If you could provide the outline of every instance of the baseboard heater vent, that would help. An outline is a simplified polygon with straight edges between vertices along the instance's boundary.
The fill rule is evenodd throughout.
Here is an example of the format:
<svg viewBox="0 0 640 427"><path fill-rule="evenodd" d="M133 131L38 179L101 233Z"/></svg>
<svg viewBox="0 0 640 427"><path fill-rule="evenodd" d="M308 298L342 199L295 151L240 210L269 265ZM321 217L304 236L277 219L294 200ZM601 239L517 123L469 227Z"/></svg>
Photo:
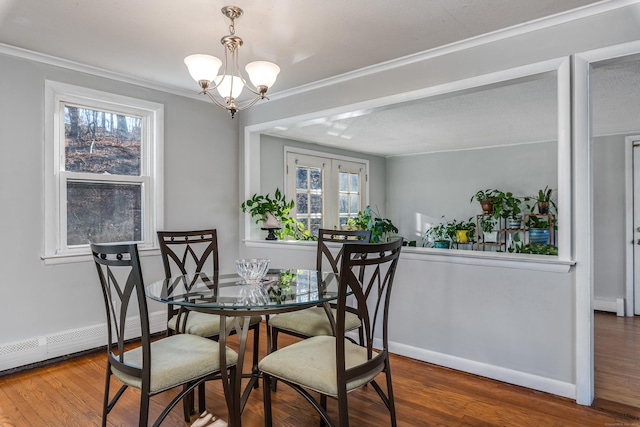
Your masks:
<svg viewBox="0 0 640 427"><path fill-rule="evenodd" d="M107 325L104 323L75 329L63 331L49 335L12 343L0 344L0 371L3 371L63 356L104 346L107 340ZM150 328L152 333L166 330L166 311L150 314ZM133 316L127 320L129 328L126 339L132 339L140 336L139 320Z"/></svg>

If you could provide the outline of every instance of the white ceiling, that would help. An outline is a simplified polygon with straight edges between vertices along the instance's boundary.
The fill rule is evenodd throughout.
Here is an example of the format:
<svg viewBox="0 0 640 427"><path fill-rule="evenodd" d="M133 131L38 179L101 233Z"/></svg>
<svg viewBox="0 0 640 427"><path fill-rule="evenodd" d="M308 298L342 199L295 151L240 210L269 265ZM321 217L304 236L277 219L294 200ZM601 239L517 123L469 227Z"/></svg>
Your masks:
<svg viewBox="0 0 640 427"><path fill-rule="evenodd" d="M231 3L244 9L245 15L236 21L236 34L245 39L240 54L241 65L256 60L272 60L282 68L271 94L397 58L595 3L595 0L286 0L239 0ZM220 37L228 33L228 22L219 9L229 3L216 0L46 0L0 0L0 43L83 64L152 83L164 88L196 92L197 88L183 63L183 57L193 53L206 53L221 56ZM516 127L532 141L555 139L555 118L546 93L556 87L552 79L547 78L514 85L376 112L332 124L293 128L281 136L389 155L457 148L471 148L474 144L513 143L508 136ZM391 122L396 124L392 133L384 133ZM397 132L399 121L407 131ZM487 112L487 98L494 108Z"/></svg>

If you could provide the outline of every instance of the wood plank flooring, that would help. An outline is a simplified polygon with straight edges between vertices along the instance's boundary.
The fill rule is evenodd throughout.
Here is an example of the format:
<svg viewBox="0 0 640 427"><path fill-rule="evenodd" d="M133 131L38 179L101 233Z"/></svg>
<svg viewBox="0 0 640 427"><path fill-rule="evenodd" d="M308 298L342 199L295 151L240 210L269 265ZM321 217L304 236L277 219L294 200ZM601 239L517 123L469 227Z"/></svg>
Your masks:
<svg viewBox="0 0 640 427"><path fill-rule="evenodd" d="M578 405L570 400L398 356L392 356L392 369L399 427L446 426L469 426L478 427L501 426L555 426L570 427L632 425L637 421L625 415ZM101 401L104 384L105 354L101 352L0 377L0 427L62 426L99 426L101 419ZM274 425L280 427L317 426L319 418L305 400L282 384L273 395ZM349 398L351 426L389 426L387 413L372 387L367 387L351 393ZM135 426L137 417L138 391L128 390L109 417L108 426ZM243 427L262 427L263 423L262 389L253 391L243 415ZM219 381L207 383L207 409L226 420L226 408ZM156 416L171 397L171 391L152 398L151 414ZM181 415L181 405L177 406L163 426L187 426ZM282 335L282 346L294 340ZM329 401L329 410L335 413L335 402ZM263 327L260 347L264 347L264 331Z"/></svg>
<svg viewBox="0 0 640 427"><path fill-rule="evenodd" d="M623 413L640 421L640 317L619 317L611 313L602 313L596 312L594 316L594 377L595 400L593 406Z"/></svg>

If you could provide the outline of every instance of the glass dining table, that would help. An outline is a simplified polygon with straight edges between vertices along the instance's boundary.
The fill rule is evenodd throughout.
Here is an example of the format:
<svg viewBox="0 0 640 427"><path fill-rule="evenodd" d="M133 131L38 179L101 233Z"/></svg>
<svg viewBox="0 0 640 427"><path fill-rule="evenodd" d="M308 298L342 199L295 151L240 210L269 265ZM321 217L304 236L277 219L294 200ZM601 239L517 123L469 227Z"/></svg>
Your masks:
<svg viewBox="0 0 640 427"><path fill-rule="evenodd" d="M152 283L146 287L146 296L152 300L179 306L183 315L188 315L189 310L220 315L220 332L219 341L221 348L225 347L230 333L235 329L239 342L238 358L235 375L230 375L226 369L220 369L224 392L229 414L229 426L240 427L242 423L241 415L252 388L259 379L258 367L253 367L249 383L242 390L243 364L249 327L249 317L258 315L265 316L298 310L323 304L335 332L335 321L328 303L338 298L338 278L334 273L313 270L289 269L270 269L262 280L257 283L244 283L237 274L214 274L203 272L192 275L183 275L169 278ZM220 351L220 366L227 366L225 351ZM267 345L270 352L270 335L267 327ZM231 320L227 326L227 318Z"/></svg>

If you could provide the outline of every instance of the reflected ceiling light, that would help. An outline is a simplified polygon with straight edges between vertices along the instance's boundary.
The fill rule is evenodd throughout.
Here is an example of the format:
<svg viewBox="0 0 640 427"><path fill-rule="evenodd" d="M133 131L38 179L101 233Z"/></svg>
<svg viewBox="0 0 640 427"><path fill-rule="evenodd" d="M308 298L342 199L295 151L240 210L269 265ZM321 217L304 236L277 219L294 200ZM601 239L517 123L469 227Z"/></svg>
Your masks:
<svg viewBox="0 0 640 427"><path fill-rule="evenodd" d="M221 11L231 22L229 29L230 34L222 37L221 42L224 47L224 66L222 75L217 73L223 63L219 58L210 55L198 54L187 56L184 60L192 77L202 88L201 94L205 94L218 106L227 110L233 118L237 112L249 108L261 99L268 99L265 94L274 83L280 70L276 64L264 61L257 61L249 63L245 68L251 82L255 89L248 84L243 76L238 64L238 48L243 45L243 40L235 34L235 20L243 15L243 9L233 6L224 6ZM242 106L236 106L236 99L245 87L256 95L254 99ZM210 91L216 89L224 101L218 100Z"/></svg>

